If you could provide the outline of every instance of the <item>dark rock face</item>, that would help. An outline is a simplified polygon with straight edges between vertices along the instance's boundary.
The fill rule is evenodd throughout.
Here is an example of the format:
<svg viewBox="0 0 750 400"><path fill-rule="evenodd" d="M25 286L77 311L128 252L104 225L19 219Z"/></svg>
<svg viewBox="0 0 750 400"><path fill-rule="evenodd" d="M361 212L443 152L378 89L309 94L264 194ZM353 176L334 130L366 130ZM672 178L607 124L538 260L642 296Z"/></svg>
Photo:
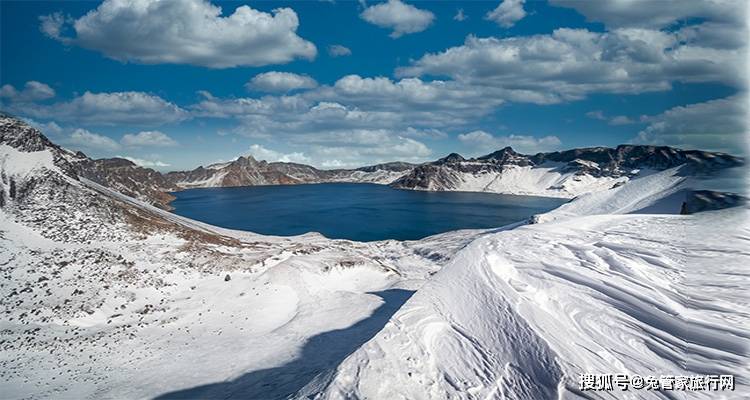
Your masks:
<svg viewBox="0 0 750 400"><path fill-rule="evenodd" d="M33 152L45 150L46 148L57 147L38 130L30 126L22 121L8 115L0 113L0 144L5 144L18 150L24 152Z"/></svg>
<svg viewBox="0 0 750 400"><path fill-rule="evenodd" d="M746 205L748 200L744 197L736 194L704 190L698 190L692 191L687 195L685 202L683 202L680 213L683 214L693 214L698 212L722 209Z"/></svg>

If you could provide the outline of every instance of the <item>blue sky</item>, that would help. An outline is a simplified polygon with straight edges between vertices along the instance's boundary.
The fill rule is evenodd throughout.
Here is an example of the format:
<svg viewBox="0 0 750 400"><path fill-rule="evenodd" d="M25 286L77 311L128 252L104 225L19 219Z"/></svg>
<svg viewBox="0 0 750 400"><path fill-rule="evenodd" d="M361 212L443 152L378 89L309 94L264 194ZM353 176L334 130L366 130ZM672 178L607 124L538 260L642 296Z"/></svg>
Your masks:
<svg viewBox="0 0 750 400"><path fill-rule="evenodd" d="M103 2L1 2L0 102L3 110L26 118L58 143L94 157L122 156L161 170L188 169L249 154L261 159L301 162L325 168L348 167L395 160L419 162L457 152L474 157L508 145L527 153L588 146L638 143L743 153L747 111L747 46L746 5L742 1L720 4L663 1L639 6L631 0L604 2L557 1L389 2L210 2L201 0L159 3L143 0Z"/></svg>

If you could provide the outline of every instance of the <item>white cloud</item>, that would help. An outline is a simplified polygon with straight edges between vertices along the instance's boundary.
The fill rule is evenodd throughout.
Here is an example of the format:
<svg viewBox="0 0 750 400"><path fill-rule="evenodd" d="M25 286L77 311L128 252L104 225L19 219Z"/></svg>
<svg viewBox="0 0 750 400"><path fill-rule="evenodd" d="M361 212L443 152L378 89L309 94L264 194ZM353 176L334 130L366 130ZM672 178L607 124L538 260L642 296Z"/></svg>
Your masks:
<svg viewBox="0 0 750 400"><path fill-rule="evenodd" d="M610 125L626 125L633 124L637 122L629 117L623 115L619 115L619 116L612 117L609 122Z"/></svg>
<svg viewBox="0 0 750 400"><path fill-rule="evenodd" d="M465 134L458 135L458 139L463 143L476 151L477 154L487 154L502 148L510 146L517 152L528 154L534 154L540 152L545 152L559 149L561 145L560 139L556 136L546 136L538 138L533 136L519 135L495 136L479 129Z"/></svg>
<svg viewBox="0 0 750 400"><path fill-rule="evenodd" d="M430 11L419 9L409 4L404 3L399 0L389 0L386 2L371 6L365 9L360 15L361 18L370 23L383 28L391 29L394 31L389 36L395 39L405 34L415 33L423 31L430 26L435 18L434 14Z"/></svg>
<svg viewBox="0 0 750 400"><path fill-rule="evenodd" d="M164 133L159 131L142 131L136 134L126 134L122 137L121 142L123 145L133 147L163 147L176 146L178 143L173 139Z"/></svg>
<svg viewBox="0 0 750 400"><path fill-rule="evenodd" d="M96 150L109 151L119 150L120 146L117 142L110 138L102 135L91 132L85 129L77 128L71 134L65 141L66 144L80 148Z"/></svg>
<svg viewBox="0 0 750 400"><path fill-rule="evenodd" d="M317 82L312 78L306 75L302 75L286 72L271 71L259 74L254 77L246 84L246 88L270 92L287 92L298 89L311 89L318 86Z"/></svg>
<svg viewBox="0 0 750 400"><path fill-rule="evenodd" d="M264 160L270 162L283 162L300 163L305 164L311 161L303 152L282 153L266 148L259 144L254 144L250 146L248 154L259 160Z"/></svg>
<svg viewBox="0 0 750 400"><path fill-rule="evenodd" d="M493 21L503 28L510 28L517 22L525 17L526 13L523 7L524 3L524 0L502 0L500 4L493 10L487 13L485 19Z"/></svg>
<svg viewBox="0 0 750 400"><path fill-rule="evenodd" d="M618 0L596 1L564 0L550 0L553 5L575 9L590 21L597 21L605 23L608 27L628 27L661 28L669 26L678 21L683 21L691 17L701 17L724 22L728 21L741 22L745 15L746 2L729 0L710 1L696 0L660 0L646 4L641 0Z"/></svg>
<svg viewBox="0 0 750 400"><path fill-rule="evenodd" d="M162 1L152 0L107 0L71 24L76 36L66 37L61 34L67 22L59 13L41 17L41 30L51 37L67 45L74 45L101 52L107 57L124 62L130 61L148 64L188 64L214 68L224 68L242 66L258 66L286 63L298 58L313 59L317 52L315 45L295 34L299 24L298 15L291 8L277 8L271 13L262 12L245 5L236 8L231 15L222 16L222 9L204 0Z"/></svg>
<svg viewBox="0 0 750 400"><path fill-rule="evenodd" d="M666 145L681 148L720 151L736 154L745 154L745 140L750 133L748 121L750 111L745 94L739 94L735 96L672 108L658 115L643 118L650 124L640 132L632 142L641 144Z"/></svg>
<svg viewBox="0 0 750 400"><path fill-rule="evenodd" d="M330 45L328 48L328 54L332 57L337 57L348 56L352 54L351 50L348 48L342 45L334 44L336 45Z"/></svg>
<svg viewBox="0 0 750 400"><path fill-rule="evenodd" d="M639 122L629 117L624 115L620 115L612 117L606 116L603 111L599 110L596 110L585 113L588 118L604 121L607 121L609 125L626 125Z"/></svg>
<svg viewBox="0 0 750 400"><path fill-rule="evenodd" d="M119 124L156 125L181 121L189 118L188 112L175 105L157 96L141 92L92 93L87 91L82 95L65 102L59 102L51 105L31 104L23 104L11 107L12 112L36 118L75 122L79 124L90 124L113 125Z"/></svg>
<svg viewBox="0 0 750 400"><path fill-rule="evenodd" d="M71 22L61 13L57 12L52 14L44 16L39 16L40 24L40 31L49 37L53 39L60 40L64 42L66 39L62 38L62 31L67 23Z"/></svg>
<svg viewBox="0 0 750 400"><path fill-rule="evenodd" d="M170 164L157 160L150 160L118 155L117 157L123 158L128 160L139 166L149 168L156 168L169 167Z"/></svg>
<svg viewBox="0 0 750 400"><path fill-rule="evenodd" d="M460 22L464 21L469 18L464 14L464 10L461 8L457 10L457 12L453 18L455 20Z"/></svg>
<svg viewBox="0 0 750 400"><path fill-rule="evenodd" d="M670 90L672 82L717 82L741 88L747 87L745 49L708 48L696 45L693 41L684 41L680 31L673 32L639 29L622 29L603 33L577 29L560 28L548 35L501 38L486 38L468 37L463 45L450 48L442 52L426 55L412 62L411 66L400 68L395 72L401 77L426 76L449 77L465 86L472 85L482 89L486 98L502 97L506 100L544 104L582 99L591 93L615 93L636 94L651 91Z"/></svg>
<svg viewBox="0 0 750 400"><path fill-rule="evenodd" d="M0 98L6 98L14 102L24 102L44 100L55 96L55 91L49 86L43 83L36 81L27 81L22 90L18 90L10 84L3 85L0 89Z"/></svg>
<svg viewBox="0 0 750 400"><path fill-rule="evenodd" d="M370 131L359 130L347 132L337 132L333 134L318 134L313 137L307 136L300 138L305 140L304 147L310 149L310 157L314 165L332 168L352 167L394 161L421 162L427 161L432 154L432 150L425 144L414 139L403 137L388 131Z"/></svg>
<svg viewBox="0 0 750 400"><path fill-rule="evenodd" d="M592 119L602 120L606 120L607 118L601 110L595 110L586 113L586 116Z"/></svg>

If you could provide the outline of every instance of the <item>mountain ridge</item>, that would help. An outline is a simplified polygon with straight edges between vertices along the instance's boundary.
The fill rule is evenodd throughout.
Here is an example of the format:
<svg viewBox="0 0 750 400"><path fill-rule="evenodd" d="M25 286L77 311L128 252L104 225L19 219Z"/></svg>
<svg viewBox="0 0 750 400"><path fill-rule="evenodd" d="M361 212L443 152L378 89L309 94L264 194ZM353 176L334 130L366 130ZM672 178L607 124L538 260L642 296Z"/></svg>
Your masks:
<svg viewBox="0 0 750 400"><path fill-rule="evenodd" d="M517 152L509 146L478 157L466 158L456 152L434 161L416 164L397 161L350 169L323 170L306 164L257 160L251 155L240 156L235 160L198 167L192 170L162 173L153 169L139 166L123 157L92 159L81 152L73 152L56 145L40 132L12 116L1 115L0 142L22 149L52 148L58 166L75 174L166 210L171 210L172 192L192 188L344 182L386 184L398 189L440 191L471 191L570 198L584 193L609 189L653 171L659 171L685 164L691 166L691 173L710 173L717 170L742 165L743 159L724 153L678 149L666 146L630 145L624 144L613 148L599 146L525 155Z"/></svg>

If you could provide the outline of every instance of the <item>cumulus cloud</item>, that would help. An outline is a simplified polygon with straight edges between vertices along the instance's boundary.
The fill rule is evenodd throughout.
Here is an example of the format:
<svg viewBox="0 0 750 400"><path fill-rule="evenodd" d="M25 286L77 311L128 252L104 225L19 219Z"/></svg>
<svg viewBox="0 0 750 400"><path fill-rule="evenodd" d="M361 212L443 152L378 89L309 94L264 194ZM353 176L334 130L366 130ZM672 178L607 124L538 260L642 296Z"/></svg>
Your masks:
<svg viewBox="0 0 750 400"><path fill-rule="evenodd" d="M278 8L269 13L256 10L246 5L238 6L230 16L222 17L222 9L205 0L166 1L148 0L106 0L96 8L71 23L75 36L62 36L68 20L60 14L42 16L40 29L50 37L67 45L73 45L101 52L106 56L119 61L149 64L188 64L213 68L225 68L241 66L258 66L287 63L298 58L314 59L317 52L315 45L297 35L296 31L299 25L298 15L290 8Z"/></svg>
<svg viewBox="0 0 750 400"><path fill-rule="evenodd" d="M398 38L405 34L409 34L423 31L429 27L435 18L434 14L429 11L420 9L399 0L387 0L389 1L368 7L360 14L361 18L372 24L383 28L392 29L391 38Z"/></svg>
<svg viewBox="0 0 750 400"><path fill-rule="evenodd" d="M745 141L749 133L747 123L750 111L746 96L742 94L710 101L672 108L660 114L643 118L649 123L647 127L638 133L632 142L641 144L666 145L681 148L720 151L736 154L745 154Z"/></svg>
<svg viewBox="0 0 750 400"><path fill-rule="evenodd" d="M481 130L477 130L467 133L458 135L458 139L463 143L471 148L479 154L486 154L502 148L510 146L519 153L534 154L540 152L545 152L559 149L561 145L560 139L556 136L546 136L537 138L533 136L521 135L496 136Z"/></svg>
<svg viewBox="0 0 750 400"><path fill-rule="evenodd" d="M135 134L126 134L122 137L121 142L123 145L133 147L165 147L176 146L178 143L173 139L164 133L159 131L142 131Z"/></svg>
<svg viewBox="0 0 750 400"><path fill-rule="evenodd" d="M149 168L158 168L169 167L170 164L157 160L151 160L138 158L127 156L118 155L117 157L123 158L128 160L139 166Z"/></svg>
<svg viewBox="0 0 750 400"><path fill-rule="evenodd" d="M701 17L721 21L729 21L740 22L745 16L744 10L747 5L746 1L736 0L705 1L701 0L662 0L646 4L641 0L618 0L596 1L564 0L550 0L553 5L575 9L590 21L602 22L609 27L627 27L662 28L691 17Z"/></svg>
<svg viewBox="0 0 750 400"><path fill-rule="evenodd" d="M456 126L485 115L502 103L502 99L486 98L480 88L466 86L453 82L432 81L427 83L416 77L394 81L386 77L366 78L356 75L348 75L340 79L331 86L323 86L313 90L293 95L275 96L265 96L261 98L217 98L207 93L203 94L203 100L191 107L194 115L229 118L236 117L247 122L243 129L245 136L260 137L267 136L275 132L294 130L302 132L318 129L368 128L375 129L385 128L397 131L410 127L423 129Z"/></svg>
<svg viewBox="0 0 750 400"><path fill-rule="evenodd" d="M251 90L253 89L268 92L287 92L298 89L310 89L318 86L317 82L312 78L306 75L302 75L286 72L271 71L259 74L254 77L246 84L246 88Z"/></svg>
<svg viewBox="0 0 750 400"><path fill-rule="evenodd" d="M426 76L449 77L462 84L482 87L487 97L502 97L508 100L544 104L582 99L591 93L614 93L633 94L670 89L672 82L717 82L742 88L747 87L745 49L730 49L708 48L683 40L680 31L672 32L642 29L621 29L610 32L591 32L587 30L561 28L548 35L501 38L490 37L486 38L468 37L463 45L450 48L442 52L423 55L409 66L397 69L397 77Z"/></svg>
<svg viewBox="0 0 750 400"><path fill-rule="evenodd" d="M176 105L157 96L141 92L92 93L87 91L82 95L67 101L55 103L50 105L34 104L22 104L10 107L13 112L34 118L49 119L74 122L80 124L109 125L123 124L144 125L156 125L181 121L189 118L189 113Z"/></svg>
<svg viewBox="0 0 750 400"><path fill-rule="evenodd" d="M27 81L22 90L17 90L14 86L7 84L0 87L0 98L5 98L13 102L23 102L45 100L55 96L55 91L49 85L36 81Z"/></svg>
<svg viewBox="0 0 750 400"><path fill-rule="evenodd" d="M247 154L252 156L258 160L264 160L270 162L281 162L300 163L305 164L310 162L311 160L302 152L282 153L266 148L259 144L252 144Z"/></svg>
<svg viewBox="0 0 750 400"><path fill-rule="evenodd" d="M73 131L68 138L64 140L65 144L75 147L76 149L80 148L93 150L112 151L120 149L120 145L114 140L106 136L91 132L85 129L78 128Z"/></svg>
<svg viewBox="0 0 750 400"><path fill-rule="evenodd" d="M328 54L332 57L337 57L348 56L352 54L351 50L348 48L342 45L334 44L336 45L330 45L328 48Z"/></svg>
<svg viewBox="0 0 750 400"><path fill-rule="evenodd" d="M500 26L506 28L510 28L517 22L525 17L526 13L523 7L524 3L524 0L502 0L500 4L493 10L487 13L485 18L494 22Z"/></svg>

